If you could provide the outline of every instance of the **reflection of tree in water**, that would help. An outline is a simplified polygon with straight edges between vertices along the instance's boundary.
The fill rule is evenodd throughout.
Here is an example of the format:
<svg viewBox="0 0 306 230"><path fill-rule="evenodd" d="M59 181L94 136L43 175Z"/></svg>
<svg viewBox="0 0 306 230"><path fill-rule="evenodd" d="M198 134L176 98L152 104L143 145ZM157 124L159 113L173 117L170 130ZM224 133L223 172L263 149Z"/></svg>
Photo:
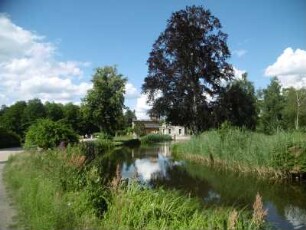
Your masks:
<svg viewBox="0 0 306 230"><path fill-rule="evenodd" d="M197 196L203 198L201 197L206 197L211 189L210 184L204 180L199 180L190 176L185 169L179 166L173 165L168 167L167 173L167 177L163 177L160 173L156 173L152 178L151 183L152 185L157 187L162 186L166 188L174 189L178 189L180 190L184 193L188 195Z"/></svg>
<svg viewBox="0 0 306 230"><path fill-rule="evenodd" d="M298 208L305 211L306 209L306 186L299 184L280 182L277 183L266 180L259 179L251 176L247 176L227 171L222 171L214 170L211 168L196 164L190 164L186 163L186 170L189 175L197 180L203 180L208 182L212 188L220 194L223 202L224 201L235 204L236 203L251 206L254 200L256 193L258 192L262 195L264 202L268 202L273 204L277 210L278 214L284 217L286 207L291 206Z"/></svg>
<svg viewBox="0 0 306 230"><path fill-rule="evenodd" d="M97 166L99 174L103 182L106 183L114 177L115 177L116 173L117 165L121 166L124 162L129 165L133 165L133 160L131 156L132 155L131 150L132 149L126 148L119 148L105 154L101 156L97 156L90 164Z"/></svg>

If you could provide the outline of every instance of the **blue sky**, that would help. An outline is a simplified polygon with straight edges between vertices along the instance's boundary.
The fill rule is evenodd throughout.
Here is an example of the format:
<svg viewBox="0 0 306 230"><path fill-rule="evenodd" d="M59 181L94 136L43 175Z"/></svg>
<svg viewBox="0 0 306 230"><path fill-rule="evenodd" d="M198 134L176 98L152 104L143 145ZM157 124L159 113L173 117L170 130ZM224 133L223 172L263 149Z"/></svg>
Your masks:
<svg viewBox="0 0 306 230"><path fill-rule="evenodd" d="M108 65L117 65L118 71L128 78L129 83L126 96L126 104L137 111L139 116L143 116L146 109L145 98L140 96L140 89L147 72L146 62L153 43L164 29L172 12L182 9L187 5L201 5L210 10L214 16L219 18L223 26L223 31L229 35L228 42L232 55L229 61L237 70L237 74L246 71L257 89L266 87L269 82L269 76L278 75L283 86L305 87L306 81L306 0L237 0L233 1L225 0L190 1L141 1L63 0L46 0L42 1L32 0L0 0L0 7L0 59L0 104L10 104L18 100L27 100L33 97L38 97L44 100L55 101L64 103L70 101L79 102L90 86L90 79L96 67Z"/></svg>

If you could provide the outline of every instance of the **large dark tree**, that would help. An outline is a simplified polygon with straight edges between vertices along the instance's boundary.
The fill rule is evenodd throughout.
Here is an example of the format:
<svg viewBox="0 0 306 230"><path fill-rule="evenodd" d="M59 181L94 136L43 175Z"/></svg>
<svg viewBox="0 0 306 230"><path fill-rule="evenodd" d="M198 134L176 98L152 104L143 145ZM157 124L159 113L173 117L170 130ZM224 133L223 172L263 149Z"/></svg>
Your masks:
<svg viewBox="0 0 306 230"><path fill-rule="evenodd" d="M231 65L226 60L231 56L226 41L228 36L221 31L221 22L208 11L201 7L193 6L173 13L167 24L167 28L160 35L154 44L148 60L148 74L143 85L143 92L148 94L153 107L151 112L157 115L165 116L167 121L176 124L186 126L196 133L208 128L211 112L208 98L218 95L220 91L222 81L226 81L232 78L233 72Z"/></svg>

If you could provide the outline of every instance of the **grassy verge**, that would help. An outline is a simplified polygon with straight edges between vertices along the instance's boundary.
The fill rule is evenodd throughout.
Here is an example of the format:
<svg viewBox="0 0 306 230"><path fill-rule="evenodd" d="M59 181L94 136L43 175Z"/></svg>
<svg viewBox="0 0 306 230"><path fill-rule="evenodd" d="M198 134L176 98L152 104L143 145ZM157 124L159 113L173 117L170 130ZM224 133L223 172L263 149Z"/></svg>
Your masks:
<svg viewBox="0 0 306 230"><path fill-rule="evenodd" d="M27 153L10 158L5 168L5 180L11 191L18 207L21 226L27 229L128 229L222 229L226 228L239 229L258 229L264 221L259 221L249 212L245 210L237 211L232 207L202 207L199 201L194 198L188 198L174 191L166 191L162 189L153 190L139 186L133 182L128 185L120 184L119 172L113 181L102 179L94 159L87 161L87 156L97 154L91 145L83 147L69 148L65 151L51 151L36 153ZM100 158L103 157L104 152L100 152ZM108 152L104 157L108 157Z"/></svg>
<svg viewBox="0 0 306 230"><path fill-rule="evenodd" d="M298 174L306 173L306 149L305 134L299 133L289 133L281 132L271 136L233 128L229 129L209 131L204 133L199 136L193 138L188 142L176 144L173 148L176 156L194 161L212 165L221 168L227 168L242 172L254 172L260 175L269 175L278 178L288 177L291 173Z"/></svg>
<svg viewBox="0 0 306 230"><path fill-rule="evenodd" d="M161 142L166 141L171 141L172 139L173 138L169 135L157 134L150 134L146 135L142 137L141 138L141 143L144 144L149 144Z"/></svg>

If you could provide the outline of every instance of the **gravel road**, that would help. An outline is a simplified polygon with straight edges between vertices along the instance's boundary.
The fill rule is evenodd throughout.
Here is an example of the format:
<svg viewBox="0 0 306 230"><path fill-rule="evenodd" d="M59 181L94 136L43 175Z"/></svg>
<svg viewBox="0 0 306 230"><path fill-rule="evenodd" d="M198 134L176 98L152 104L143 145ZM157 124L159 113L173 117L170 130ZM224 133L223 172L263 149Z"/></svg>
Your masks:
<svg viewBox="0 0 306 230"><path fill-rule="evenodd" d="M14 226L14 218L13 218L16 214L16 210L14 209L10 203L10 200L6 191L6 189L4 185L3 178L2 173L3 175L3 170L4 166L10 155L18 154L24 151L20 148L11 148L9 149L0 149L0 230L15 229Z"/></svg>

